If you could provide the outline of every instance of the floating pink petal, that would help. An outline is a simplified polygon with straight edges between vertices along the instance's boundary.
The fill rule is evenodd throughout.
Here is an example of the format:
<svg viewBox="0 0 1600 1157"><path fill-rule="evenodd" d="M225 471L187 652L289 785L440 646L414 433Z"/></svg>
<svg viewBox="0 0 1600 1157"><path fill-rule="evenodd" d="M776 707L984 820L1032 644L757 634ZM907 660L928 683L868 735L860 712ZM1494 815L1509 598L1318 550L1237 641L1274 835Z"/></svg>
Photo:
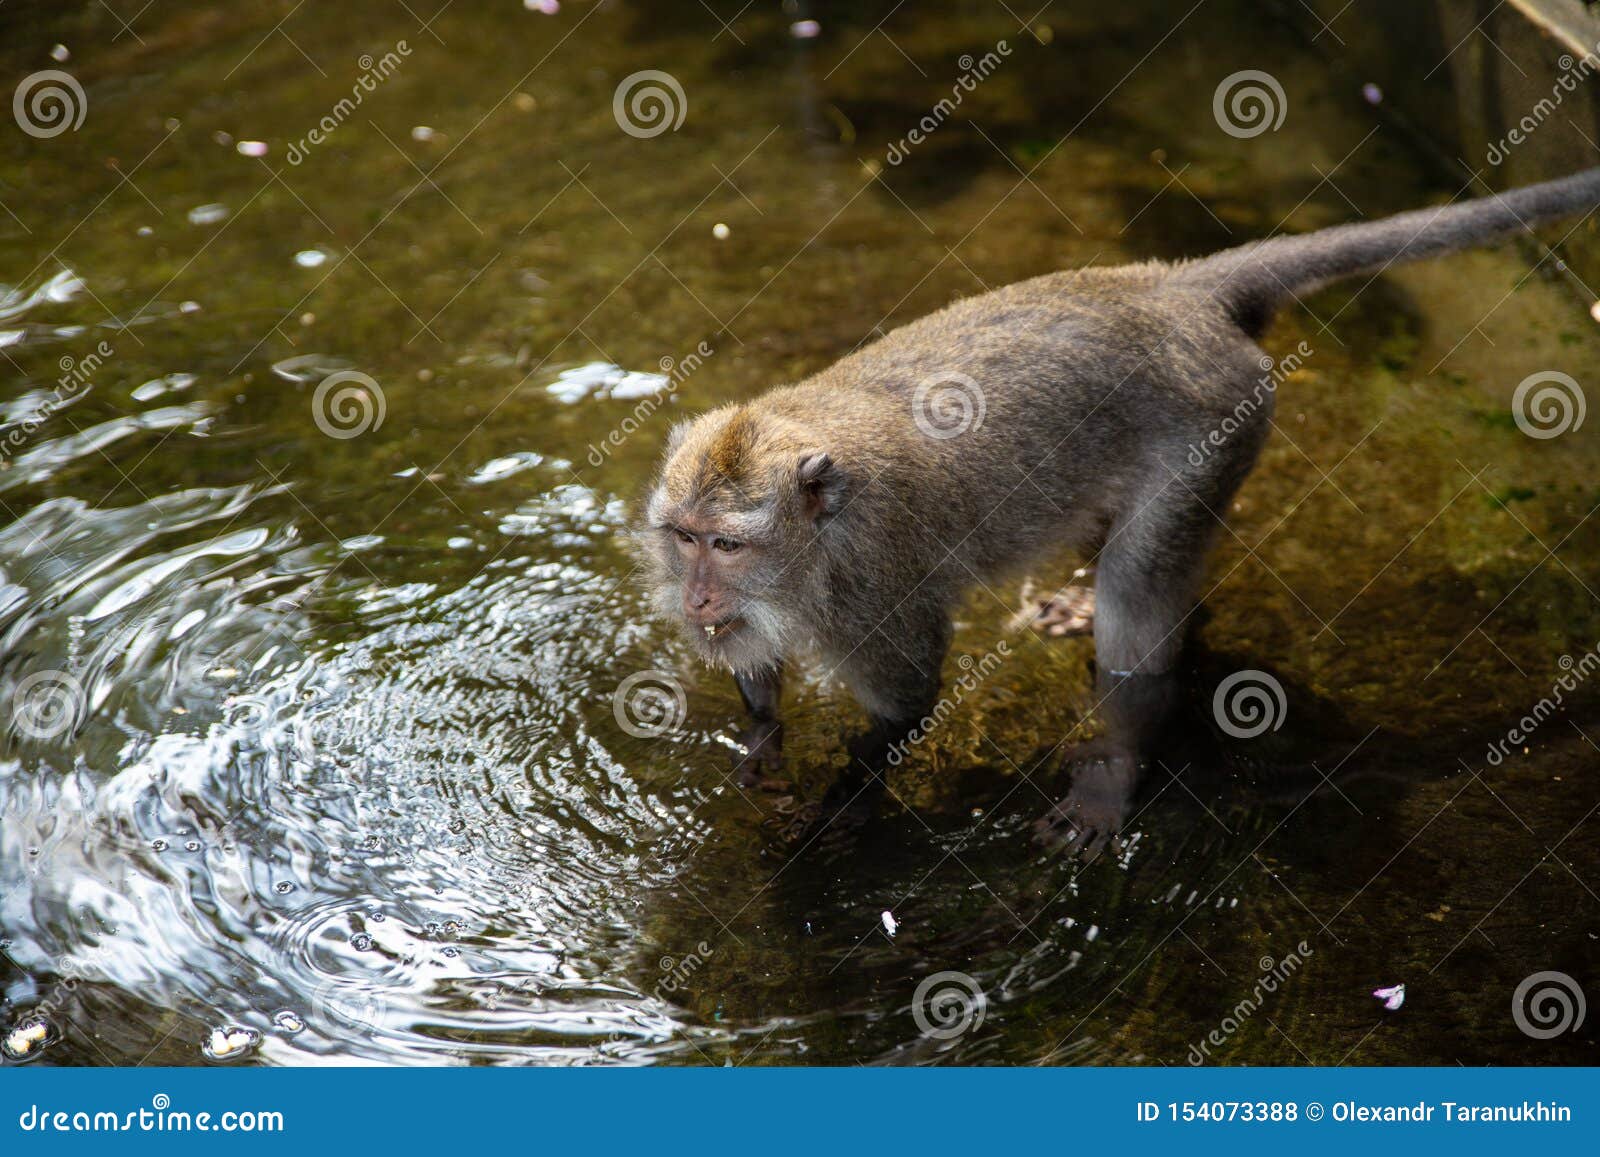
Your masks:
<svg viewBox="0 0 1600 1157"><path fill-rule="evenodd" d="M1375 989L1372 993L1374 997L1383 1001L1385 1008L1392 1012L1401 1008L1404 1002L1406 993L1406 987L1403 983L1394 986Z"/></svg>

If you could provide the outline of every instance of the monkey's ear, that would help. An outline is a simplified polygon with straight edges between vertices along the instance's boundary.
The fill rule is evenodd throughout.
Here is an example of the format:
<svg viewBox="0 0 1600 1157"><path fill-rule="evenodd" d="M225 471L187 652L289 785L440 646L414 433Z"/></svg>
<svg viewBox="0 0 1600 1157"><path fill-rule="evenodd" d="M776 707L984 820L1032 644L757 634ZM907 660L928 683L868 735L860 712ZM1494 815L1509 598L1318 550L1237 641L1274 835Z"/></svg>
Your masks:
<svg viewBox="0 0 1600 1157"><path fill-rule="evenodd" d="M798 461L797 476L807 518L814 522L837 513L844 503L845 477L826 452L814 451L802 455Z"/></svg>

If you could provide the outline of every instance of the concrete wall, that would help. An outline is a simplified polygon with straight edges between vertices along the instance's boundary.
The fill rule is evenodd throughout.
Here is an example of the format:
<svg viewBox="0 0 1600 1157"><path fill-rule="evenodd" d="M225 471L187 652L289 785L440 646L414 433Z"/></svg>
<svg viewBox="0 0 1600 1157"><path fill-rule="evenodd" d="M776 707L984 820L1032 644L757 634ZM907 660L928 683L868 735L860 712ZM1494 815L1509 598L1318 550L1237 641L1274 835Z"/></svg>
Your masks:
<svg viewBox="0 0 1600 1157"><path fill-rule="evenodd" d="M1386 103L1466 180L1474 172L1496 190L1552 177L1600 164L1600 6L1574 0L1420 0L1277 0L1277 7L1338 65L1383 88ZM1561 249L1579 280L1600 293L1600 213L1573 230L1572 222L1540 231L1541 238Z"/></svg>

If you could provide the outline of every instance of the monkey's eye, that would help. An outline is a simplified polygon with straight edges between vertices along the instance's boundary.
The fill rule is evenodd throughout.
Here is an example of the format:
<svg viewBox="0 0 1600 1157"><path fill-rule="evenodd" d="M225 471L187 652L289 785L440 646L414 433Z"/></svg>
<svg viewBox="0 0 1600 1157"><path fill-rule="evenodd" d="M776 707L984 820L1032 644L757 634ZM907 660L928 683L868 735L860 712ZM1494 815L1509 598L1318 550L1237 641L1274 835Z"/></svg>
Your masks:
<svg viewBox="0 0 1600 1157"><path fill-rule="evenodd" d="M717 537L712 544L714 549L720 552L727 553L733 553L740 549L742 544L736 541L721 537Z"/></svg>
<svg viewBox="0 0 1600 1157"><path fill-rule="evenodd" d="M694 536L683 530L674 528L674 532L679 541L687 544L691 544L695 541Z"/></svg>

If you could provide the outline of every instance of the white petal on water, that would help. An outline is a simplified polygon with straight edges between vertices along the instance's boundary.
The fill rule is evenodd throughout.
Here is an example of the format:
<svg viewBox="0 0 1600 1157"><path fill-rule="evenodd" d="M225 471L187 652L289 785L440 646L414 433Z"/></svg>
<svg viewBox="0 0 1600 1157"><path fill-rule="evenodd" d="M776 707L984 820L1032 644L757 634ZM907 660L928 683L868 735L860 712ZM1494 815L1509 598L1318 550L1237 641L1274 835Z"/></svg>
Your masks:
<svg viewBox="0 0 1600 1157"><path fill-rule="evenodd" d="M667 377L658 373L630 372L610 388L609 397L616 399L636 399L654 395L667 387L670 383Z"/></svg>
<svg viewBox="0 0 1600 1157"><path fill-rule="evenodd" d="M891 911L886 910L881 913L881 918L883 926L886 932L890 937L894 936L898 928L898 923Z"/></svg>
<svg viewBox="0 0 1600 1157"><path fill-rule="evenodd" d="M135 401L147 401L171 392L179 391L189 388L198 380L196 375L185 373L174 373L144 382L133 390L131 396Z"/></svg>
<svg viewBox="0 0 1600 1157"><path fill-rule="evenodd" d="M654 395L670 385L670 379L663 374L635 371L627 371L611 363L595 362L563 371L546 389L560 401L571 404L591 395L597 398L636 399Z"/></svg>
<svg viewBox="0 0 1600 1157"><path fill-rule="evenodd" d="M539 465L543 460L543 456L532 451L522 451L488 461L465 480L471 484L482 484L502 479Z"/></svg>
<svg viewBox="0 0 1600 1157"><path fill-rule="evenodd" d="M214 1027L203 1049L206 1055L214 1059L230 1059L243 1055L253 1049L260 1041L260 1035L252 1030L236 1026Z"/></svg>
<svg viewBox="0 0 1600 1157"><path fill-rule="evenodd" d="M230 212L228 207L220 203L210 203L193 208L188 212L187 217L190 223L196 225L205 225L218 223L226 219Z"/></svg>
<svg viewBox="0 0 1600 1157"><path fill-rule="evenodd" d="M4 1051L7 1056L17 1059L25 1058L46 1042L49 1035L49 1024L41 1017L33 1017L17 1025L4 1039Z"/></svg>

